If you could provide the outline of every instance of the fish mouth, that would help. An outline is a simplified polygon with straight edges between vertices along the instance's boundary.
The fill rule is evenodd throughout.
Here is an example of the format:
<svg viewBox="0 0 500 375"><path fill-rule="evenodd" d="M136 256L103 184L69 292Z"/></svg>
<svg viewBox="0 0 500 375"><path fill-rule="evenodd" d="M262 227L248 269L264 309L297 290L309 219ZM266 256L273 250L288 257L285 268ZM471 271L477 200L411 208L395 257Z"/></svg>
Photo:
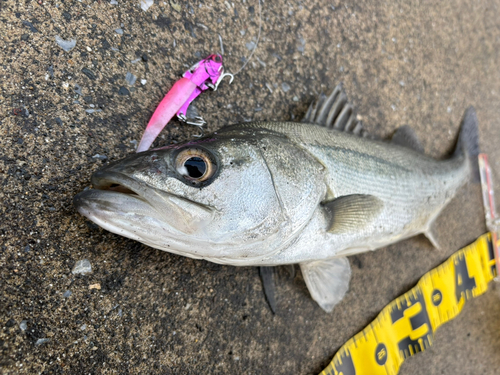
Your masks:
<svg viewBox="0 0 500 375"><path fill-rule="evenodd" d="M135 195L140 197L145 188L145 184L137 181L136 180L121 173L109 171L98 171L93 174L92 179L92 183L95 189L103 191L109 191L116 192L129 195Z"/></svg>
<svg viewBox="0 0 500 375"><path fill-rule="evenodd" d="M144 242L144 232L148 238L153 230L157 226L165 227L165 220L146 197L148 192L151 188L140 182L120 173L99 171L92 176L93 189L84 190L75 196L73 202L78 212L105 229L120 235Z"/></svg>
<svg viewBox="0 0 500 375"><path fill-rule="evenodd" d="M149 246L173 252L172 246L182 249L188 246L187 241L190 233L193 229L196 221L210 221L213 213L212 208L204 205L148 185L124 174L116 171L103 170L95 172L92 178L93 189L84 190L75 196L73 202L75 207L79 213L110 232L142 242Z"/></svg>
<svg viewBox="0 0 500 375"><path fill-rule="evenodd" d="M88 189L78 194L74 198L74 205L79 212L83 215L94 221L93 213L103 211L103 213L109 211L118 214L122 214L126 211L130 212L130 208L139 213L143 210L152 210L153 208L145 197L145 191L147 188L144 184L120 173L105 171L98 171L93 174L92 179L93 189Z"/></svg>

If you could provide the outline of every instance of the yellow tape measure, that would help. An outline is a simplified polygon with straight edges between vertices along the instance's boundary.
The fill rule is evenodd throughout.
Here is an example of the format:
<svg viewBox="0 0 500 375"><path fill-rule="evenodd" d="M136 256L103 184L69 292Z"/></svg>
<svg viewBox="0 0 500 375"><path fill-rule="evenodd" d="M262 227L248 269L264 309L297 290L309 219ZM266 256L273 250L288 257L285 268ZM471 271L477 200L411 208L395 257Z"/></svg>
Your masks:
<svg viewBox="0 0 500 375"><path fill-rule="evenodd" d="M465 248L455 253L444 263L424 275L412 289L386 306L375 320L362 331L349 340L336 354L330 364L319 375L396 375L405 359L430 347L433 341L434 333L438 327L456 317L462 309L465 302L486 292L489 282L497 276L495 253L500 245L500 241L493 246L491 233L487 233Z"/></svg>

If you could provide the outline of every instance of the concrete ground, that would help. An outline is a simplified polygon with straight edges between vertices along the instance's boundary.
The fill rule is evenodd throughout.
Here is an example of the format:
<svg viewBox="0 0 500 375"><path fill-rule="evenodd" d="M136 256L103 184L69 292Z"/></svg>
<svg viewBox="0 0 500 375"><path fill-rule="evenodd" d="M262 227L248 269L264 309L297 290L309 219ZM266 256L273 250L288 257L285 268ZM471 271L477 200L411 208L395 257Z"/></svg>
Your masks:
<svg viewBox="0 0 500 375"><path fill-rule="evenodd" d="M371 253L350 258L353 274L349 293L332 314L326 314L311 300L300 273L292 279L283 268L278 270L278 312L272 316L264 298L257 269L228 267L171 255L106 232L78 215L72 206L72 197L90 184L90 174L102 166L134 152L134 145L163 95L191 64L220 49L218 34L223 38L226 69L238 71L258 35L258 1L156 1L146 12L137 1L0 1L0 304L0 364L2 373L233 374L316 374L326 366L341 345L371 321L386 304L413 286L421 275L485 232L479 186L465 186L438 219L436 231L443 248L436 251L422 235ZM217 91L203 94L195 103L212 132L223 125L246 120L299 119L318 93L329 91L341 81L370 133L387 138L403 123L415 129L429 155L443 159L453 149L464 108L474 104L478 113L482 149L490 155L500 198L500 40L499 1L402 1L327 1L263 2L262 35L255 56L230 86L226 80ZM467 304L460 316L437 331L434 347L404 363L400 374L496 374L500 373L500 286L492 284L488 293ZM155 145L185 140L199 132L194 127L172 123ZM81 258L90 260L93 273L73 276L71 269ZM74 48L67 53L56 43L55 37L77 40ZM127 71L138 77L132 86L125 79Z"/></svg>

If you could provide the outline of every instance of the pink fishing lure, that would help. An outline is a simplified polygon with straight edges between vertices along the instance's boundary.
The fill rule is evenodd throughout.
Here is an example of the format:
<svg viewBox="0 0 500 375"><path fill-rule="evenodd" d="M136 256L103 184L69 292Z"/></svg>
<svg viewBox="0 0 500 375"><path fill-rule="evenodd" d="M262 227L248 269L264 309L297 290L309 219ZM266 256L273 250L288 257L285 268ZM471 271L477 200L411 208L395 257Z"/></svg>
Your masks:
<svg viewBox="0 0 500 375"><path fill-rule="evenodd" d="M147 126L137 149L137 152L147 151L151 145L162 130L172 118L176 114L179 120L197 125L201 125L205 122L200 118L195 122L190 122L186 116L187 109L192 101L200 94L209 88L216 90L222 79L227 75L231 76L230 83L234 80L232 75L224 72L222 56L217 54L213 54L200 61L183 74L182 78L176 82L160 103L151 118Z"/></svg>

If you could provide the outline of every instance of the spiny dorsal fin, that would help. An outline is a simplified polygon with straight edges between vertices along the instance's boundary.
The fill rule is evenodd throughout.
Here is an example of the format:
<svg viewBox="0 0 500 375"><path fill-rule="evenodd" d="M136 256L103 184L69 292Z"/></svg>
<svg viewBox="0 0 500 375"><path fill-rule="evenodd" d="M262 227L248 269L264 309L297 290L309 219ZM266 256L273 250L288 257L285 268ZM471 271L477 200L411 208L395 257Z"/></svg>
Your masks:
<svg viewBox="0 0 500 375"><path fill-rule="evenodd" d="M365 131L361 122L356 119L356 114L353 107L349 102L341 84L339 84L328 97L324 94L321 94L317 100L311 104L302 122L312 123L332 129L343 131L364 137L368 136Z"/></svg>
<svg viewBox="0 0 500 375"><path fill-rule="evenodd" d="M397 129L392 138L391 143L410 148L418 152L424 153L423 148L416 134L408 125L404 125Z"/></svg>
<svg viewBox="0 0 500 375"><path fill-rule="evenodd" d="M383 208L383 202L378 198L372 195L356 194L339 197L330 202L324 203L323 205L326 212L330 218L330 224L328 230L331 233L343 233L347 232L358 231L375 220Z"/></svg>

